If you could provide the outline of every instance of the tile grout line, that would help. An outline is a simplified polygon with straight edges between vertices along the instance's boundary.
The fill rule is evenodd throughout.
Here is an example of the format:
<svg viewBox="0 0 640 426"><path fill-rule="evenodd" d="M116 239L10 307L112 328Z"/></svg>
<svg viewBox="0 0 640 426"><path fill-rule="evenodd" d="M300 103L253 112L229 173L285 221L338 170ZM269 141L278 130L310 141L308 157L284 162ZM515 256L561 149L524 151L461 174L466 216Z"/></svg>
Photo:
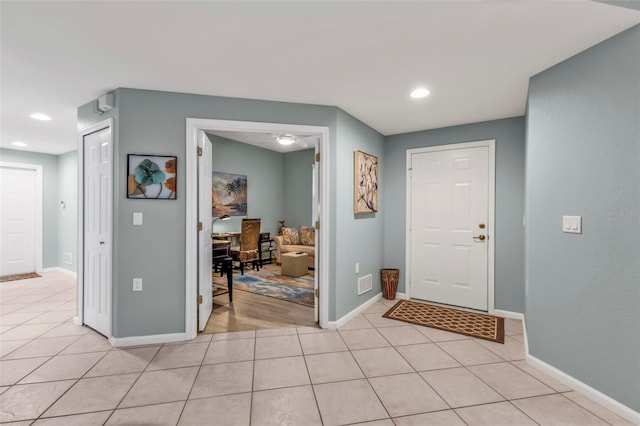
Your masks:
<svg viewBox="0 0 640 426"><path fill-rule="evenodd" d="M311 389L314 398L315 404L321 424L325 424L324 423L317 396L313 381L311 378L306 356L304 352L304 348L297 329L296 327L296 334L298 338L298 342L300 346L302 352L302 356L305 367L307 374L308 379L309 377L309 385Z"/></svg>

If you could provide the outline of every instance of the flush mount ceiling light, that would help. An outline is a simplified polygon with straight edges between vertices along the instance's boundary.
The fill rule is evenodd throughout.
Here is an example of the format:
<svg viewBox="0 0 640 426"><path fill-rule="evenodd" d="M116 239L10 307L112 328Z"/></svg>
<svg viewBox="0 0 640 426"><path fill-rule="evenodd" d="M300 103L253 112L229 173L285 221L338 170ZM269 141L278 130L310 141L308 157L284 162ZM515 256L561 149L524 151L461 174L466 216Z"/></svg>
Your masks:
<svg viewBox="0 0 640 426"><path fill-rule="evenodd" d="M48 116L48 115L41 113L35 113L30 115L31 118L42 121L51 121L51 117Z"/></svg>
<svg viewBox="0 0 640 426"><path fill-rule="evenodd" d="M426 97L430 94L429 90L425 88L415 88L410 94L411 98L418 99Z"/></svg>
<svg viewBox="0 0 640 426"><path fill-rule="evenodd" d="M286 134L279 136L276 138L279 144L284 145L289 145L293 144L296 140L295 136L289 134Z"/></svg>
<svg viewBox="0 0 640 426"><path fill-rule="evenodd" d="M25 147L29 146L25 143L20 141L14 141L16 142L12 142L12 145L19 147Z"/></svg>

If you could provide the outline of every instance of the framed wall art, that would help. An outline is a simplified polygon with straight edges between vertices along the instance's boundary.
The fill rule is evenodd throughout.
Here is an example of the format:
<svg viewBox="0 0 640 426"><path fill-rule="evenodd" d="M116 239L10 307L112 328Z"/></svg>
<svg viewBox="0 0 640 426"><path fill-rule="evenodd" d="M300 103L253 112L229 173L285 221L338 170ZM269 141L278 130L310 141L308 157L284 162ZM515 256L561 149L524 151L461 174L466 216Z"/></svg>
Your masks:
<svg viewBox="0 0 640 426"><path fill-rule="evenodd" d="M220 217L224 215L235 216L247 216L247 176L243 175L213 171L212 176L212 217Z"/></svg>
<svg viewBox="0 0 640 426"><path fill-rule="evenodd" d="M177 197L177 188L176 184L177 170L177 156L134 154L128 154L127 161L127 198L134 199L148 199L175 200Z"/></svg>
<svg viewBox="0 0 640 426"><path fill-rule="evenodd" d="M354 175L355 179L354 192L354 214L368 214L378 212L378 159L377 157L358 150L354 151Z"/></svg>

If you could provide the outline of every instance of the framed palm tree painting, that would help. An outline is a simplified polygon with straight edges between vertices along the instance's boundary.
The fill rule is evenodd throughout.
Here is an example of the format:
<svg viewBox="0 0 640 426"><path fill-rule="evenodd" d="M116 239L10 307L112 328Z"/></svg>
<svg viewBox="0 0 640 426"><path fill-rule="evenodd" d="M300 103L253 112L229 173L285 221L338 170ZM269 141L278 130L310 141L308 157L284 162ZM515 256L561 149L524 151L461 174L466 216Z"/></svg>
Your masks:
<svg viewBox="0 0 640 426"><path fill-rule="evenodd" d="M220 217L224 215L235 216L247 216L247 176L243 175L214 171L212 174L212 216L216 217Z"/></svg>

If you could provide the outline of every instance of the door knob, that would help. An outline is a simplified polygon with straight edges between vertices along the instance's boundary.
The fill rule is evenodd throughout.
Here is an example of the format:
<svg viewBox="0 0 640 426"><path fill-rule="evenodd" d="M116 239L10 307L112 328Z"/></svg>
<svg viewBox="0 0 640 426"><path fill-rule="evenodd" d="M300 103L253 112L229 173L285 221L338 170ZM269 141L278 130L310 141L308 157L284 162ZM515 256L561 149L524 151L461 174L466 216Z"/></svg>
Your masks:
<svg viewBox="0 0 640 426"><path fill-rule="evenodd" d="M477 236L474 236L473 239L477 240L484 241L486 237L484 236L486 235L481 235Z"/></svg>
<svg viewBox="0 0 640 426"><path fill-rule="evenodd" d="M480 229L484 229L486 225L484 223L480 223L479 226Z"/></svg>

